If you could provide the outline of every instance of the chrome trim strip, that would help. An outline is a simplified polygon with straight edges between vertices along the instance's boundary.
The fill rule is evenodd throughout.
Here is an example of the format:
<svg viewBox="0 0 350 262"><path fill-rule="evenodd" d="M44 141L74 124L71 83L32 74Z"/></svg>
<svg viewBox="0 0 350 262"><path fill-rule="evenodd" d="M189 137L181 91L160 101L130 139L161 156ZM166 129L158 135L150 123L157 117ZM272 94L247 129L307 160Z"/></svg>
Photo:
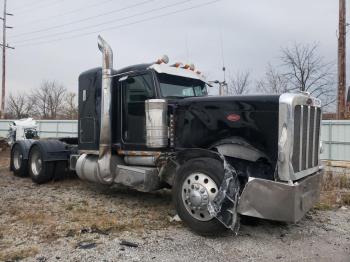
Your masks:
<svg viewBox="0 0 350 262"><path fill-rule="evenodd" d="M90 154L99 155L99 150L80 150L78 151L80 155L85 154Z"/></svg>
<svg viewBox="0 0 350 262"><path fill-rule="evenodd" d="M308 111L307 116L307 131L306 135L307 133L306 146L306 157L305 168L307 169L309 168L308 164L309 154L309 148L310 132L310 113L311 107L309 106L308 105L307 110L308 108L307 113Z"/></svg>
<svg viewBox="0 0 350 262"><path fill-rule="evenodd" d="M313 132L314 130L313 137L313 142L312 159L312 166L315 166L316 165L315 160L315 155L316 151L315 153L316 141L316 135L317 129L316 131L317 125L317 108L315 108L314 113L314 127ZM319 139L318 140L319 142Z"/></svg>
<svg viewBox="0 0 350 262"><path fill-rule="evenodd" d="M300 136L300 145L299 149L300 153L299 160L299 170L302 170L303 151L302 145L303 143L303 126L304 120L303 122L304 114L304 107L305 106L301 105L300 122L300 130L299 128ZM293 140L292 143L293 145Z"/></svg>
<svg viewBox="0 0 350 262"><path fill-rule="evenodd" d="M321 167L320 166L316 166L314 167L300 171L294 174L293 176L293 180L298 180L306 176L314 173L321 169Z"/></svg>

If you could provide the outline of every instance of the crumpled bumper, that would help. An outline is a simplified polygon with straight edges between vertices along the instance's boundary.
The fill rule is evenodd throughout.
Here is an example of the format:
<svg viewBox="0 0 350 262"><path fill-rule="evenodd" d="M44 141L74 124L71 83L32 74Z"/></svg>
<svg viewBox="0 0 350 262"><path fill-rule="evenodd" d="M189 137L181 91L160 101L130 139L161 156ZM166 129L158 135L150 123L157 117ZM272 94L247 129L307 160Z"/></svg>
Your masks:
<svg viewBox="0 0 350 262"><path fill-rule="evenodd" d="M250 178L243 191L240 197L238 207L238 212L242 215L250 216L279 221L292 222L298 222L305 214L309 210L319 201L321 183L323 174L323 170L321 169L316 173L311 175L292 184L267 180L256 178Z"/></svg>

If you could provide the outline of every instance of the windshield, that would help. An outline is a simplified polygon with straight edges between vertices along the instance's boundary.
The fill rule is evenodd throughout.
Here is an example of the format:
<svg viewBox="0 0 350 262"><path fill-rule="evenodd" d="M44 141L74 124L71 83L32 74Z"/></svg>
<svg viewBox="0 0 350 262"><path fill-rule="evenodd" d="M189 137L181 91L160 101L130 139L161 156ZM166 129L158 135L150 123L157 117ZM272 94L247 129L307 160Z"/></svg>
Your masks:
<svg viewBox="0 0 350 262"><path fill-rule="evenodd" d="M205 96L207 95L206 84L202 81L196 79L188 78L177 76L165 74L158 74L158 76L162 97L184 97Z"/></svg>

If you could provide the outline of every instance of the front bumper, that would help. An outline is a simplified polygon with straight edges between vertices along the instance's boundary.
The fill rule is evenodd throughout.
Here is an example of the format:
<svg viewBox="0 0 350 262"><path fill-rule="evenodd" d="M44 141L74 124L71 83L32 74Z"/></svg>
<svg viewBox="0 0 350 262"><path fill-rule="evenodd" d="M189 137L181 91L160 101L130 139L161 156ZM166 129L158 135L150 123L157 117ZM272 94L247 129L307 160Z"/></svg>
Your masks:
<svg viewBox="0 0 350 262"><path fill-rule="evenodd" d="M322 169L317 172L298 181L291 184L255 178L250 178L243 191L240 197L238 207L238 213L243 215L279 221L292 222L297 222L304 216L306 212L312 208L315 203L319 200L321 183L323 174L323 170Z"/></svg>

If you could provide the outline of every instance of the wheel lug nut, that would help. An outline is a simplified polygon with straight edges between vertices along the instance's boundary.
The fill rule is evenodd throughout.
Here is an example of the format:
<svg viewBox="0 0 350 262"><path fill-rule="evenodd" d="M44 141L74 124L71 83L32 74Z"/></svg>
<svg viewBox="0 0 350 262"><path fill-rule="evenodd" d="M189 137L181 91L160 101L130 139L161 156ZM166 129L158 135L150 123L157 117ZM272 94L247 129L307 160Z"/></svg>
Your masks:
<svg viewBox="0 0 350 262"><path fill-rule="evenodd" d="M205 193L205 189L203 187L200 191L200 193L204 194Z"/></svg>

